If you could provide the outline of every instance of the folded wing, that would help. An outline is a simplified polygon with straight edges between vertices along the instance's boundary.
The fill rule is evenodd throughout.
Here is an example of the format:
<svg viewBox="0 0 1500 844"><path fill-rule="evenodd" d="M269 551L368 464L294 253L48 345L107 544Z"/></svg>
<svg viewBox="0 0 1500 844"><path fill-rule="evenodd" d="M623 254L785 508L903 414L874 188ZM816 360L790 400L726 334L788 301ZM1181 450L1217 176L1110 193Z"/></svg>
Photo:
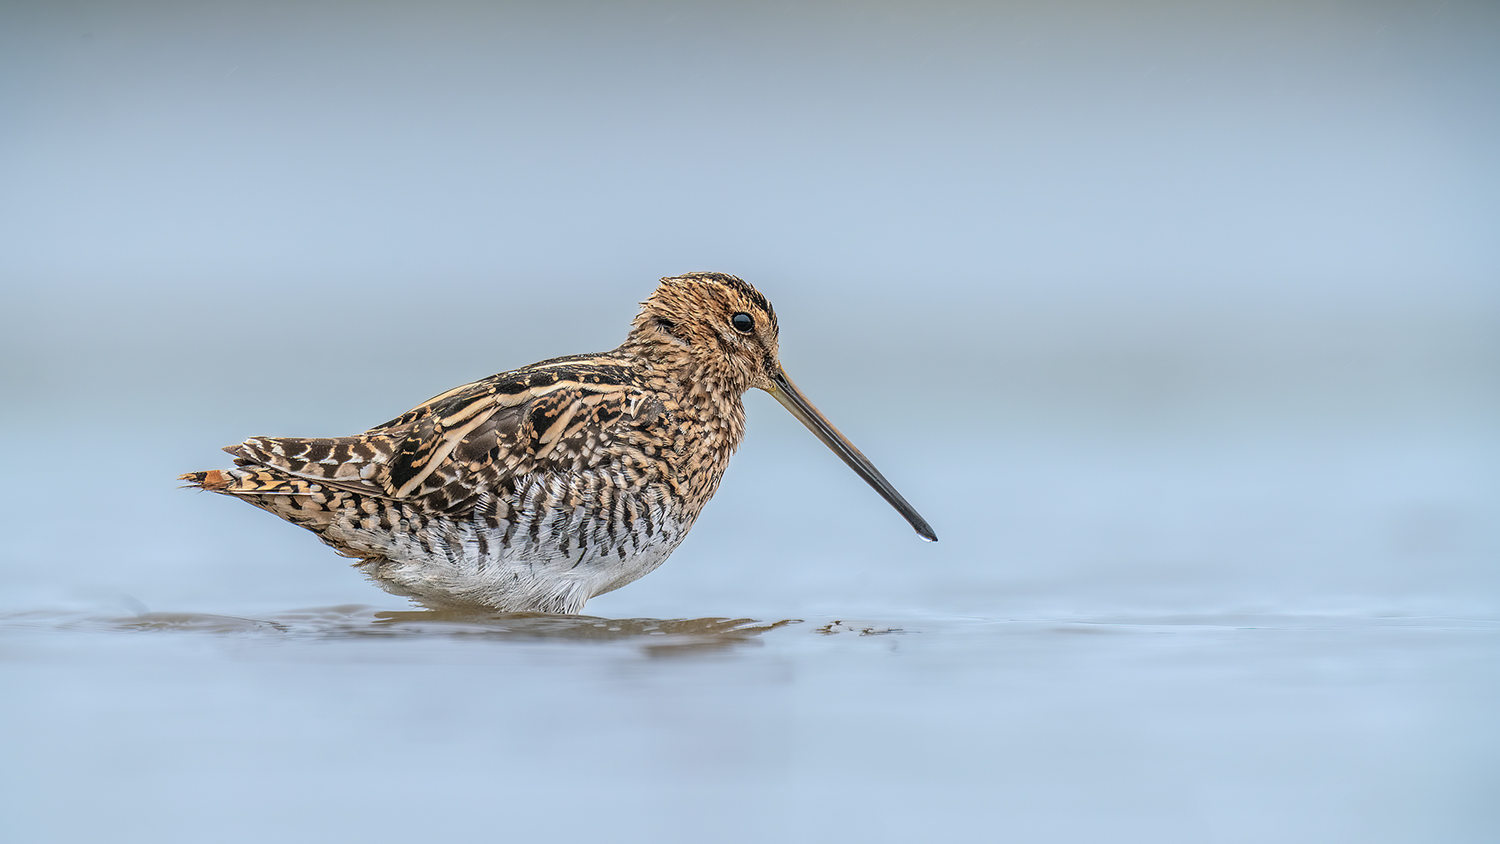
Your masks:
<svg viewBox="0 0 1500 844"><path fill-rule="evenodd" d="M384 424L356 436L333 438L254 438L226 449L241 467L260 468L369 497L422 500L425 510L454 513L472 509L482 489L493 493L513 486L516 479L533 473L576 472L604 469L649 480L651 451L670 441L657 419L665 410L661 401L628 380L628 372L597 358L569 358L499 375L453 389Z"/></svg>

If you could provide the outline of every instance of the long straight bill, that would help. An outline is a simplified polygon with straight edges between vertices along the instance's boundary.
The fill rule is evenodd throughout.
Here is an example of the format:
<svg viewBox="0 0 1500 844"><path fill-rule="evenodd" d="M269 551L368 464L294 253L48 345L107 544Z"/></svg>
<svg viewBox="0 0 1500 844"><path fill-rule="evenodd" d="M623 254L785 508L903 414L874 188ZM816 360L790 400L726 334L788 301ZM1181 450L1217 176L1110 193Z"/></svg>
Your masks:
<svg viewBox="0 0 1500 844"><path fill-rule="evenodd" d="M772 372L773 389L769 391L785 408L808 428L903 516L923 539L937 542L936 534L929 525L860 451L832 425L796 387L779 365Z"/></svg>

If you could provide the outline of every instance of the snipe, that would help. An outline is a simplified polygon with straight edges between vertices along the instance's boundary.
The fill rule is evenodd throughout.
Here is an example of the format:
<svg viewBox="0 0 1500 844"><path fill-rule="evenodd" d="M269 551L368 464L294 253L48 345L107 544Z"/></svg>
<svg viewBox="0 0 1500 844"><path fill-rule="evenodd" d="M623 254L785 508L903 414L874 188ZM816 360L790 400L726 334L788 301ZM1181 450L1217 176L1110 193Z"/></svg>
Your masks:
<svg viewBox="0 0 1500 844"><path fill-rule="evenodd" d="M234 496L314 532L386 590L432 607L578 613L589 598L622 587L655 569L679 545L714 492L744 432L743 394L752 387L768 391L898 510L924 539L936 540L933 530L863 455L797 390L778 362L778 325L771 304L749 284L724 273L695 273L664 279L636 317L626 341L612 352L556 358L454 388L363 434L337 438L253 438L224 450L235 456L235 468L183 474L190 486Z"/></svg>

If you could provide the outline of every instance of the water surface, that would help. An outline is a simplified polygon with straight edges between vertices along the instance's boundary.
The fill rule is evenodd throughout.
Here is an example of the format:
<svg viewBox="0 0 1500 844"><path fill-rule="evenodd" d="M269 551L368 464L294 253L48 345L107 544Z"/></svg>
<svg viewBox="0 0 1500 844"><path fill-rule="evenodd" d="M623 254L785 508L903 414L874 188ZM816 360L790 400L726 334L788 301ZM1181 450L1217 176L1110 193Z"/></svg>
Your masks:
<svg viewBox="0 0 1500 844"><path fill-rule="evenodd" d="M918 617L664 620L462 615L345 605L257 615L12 613L1 619L10 840L399 840L482 835L622 839L811 840L820 838L1072 841L1484 841L1492 831L1497 733L1493 721L1500 622L1446 618L1260 615L982 619Z"/></svg>

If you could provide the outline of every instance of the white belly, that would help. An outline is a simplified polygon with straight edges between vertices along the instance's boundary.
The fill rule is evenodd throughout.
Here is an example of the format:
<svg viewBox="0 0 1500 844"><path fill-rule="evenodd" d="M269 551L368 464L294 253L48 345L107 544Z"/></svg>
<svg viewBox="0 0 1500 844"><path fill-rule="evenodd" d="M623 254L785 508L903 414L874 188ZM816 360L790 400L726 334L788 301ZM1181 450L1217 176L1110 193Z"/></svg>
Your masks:
<svg viewBox="0 0 1500 844"><path fill-rule="evenodd" d="M323 538L350 549L369 549L371 556L356 565L381 588L436 608L481 609L511 612L579 613L589 598L620 588L659 567L682 541L698 514L683 512L657 491L642 491L633 521L622 517L623 507L602 515L582 507L567 510L551 507L528 509L523 502L558 498L520 495L518 504L508 508L509 519L455 521L414 517L401 520L394 528L371 530L352 520L330 525Z"/></svg>

